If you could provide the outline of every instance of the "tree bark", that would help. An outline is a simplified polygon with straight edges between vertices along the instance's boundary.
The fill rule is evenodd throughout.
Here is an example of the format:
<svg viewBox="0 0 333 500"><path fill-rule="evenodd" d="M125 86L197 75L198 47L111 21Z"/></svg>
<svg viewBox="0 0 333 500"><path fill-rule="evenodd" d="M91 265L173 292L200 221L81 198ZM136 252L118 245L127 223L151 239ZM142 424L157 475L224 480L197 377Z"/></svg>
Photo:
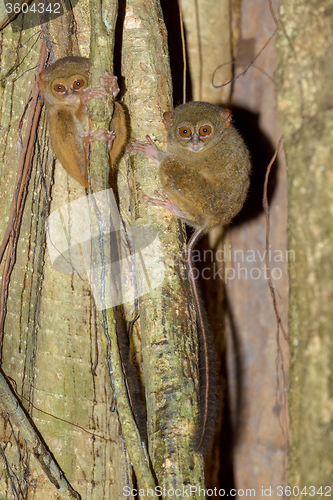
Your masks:
<svg viewBox="0 0 333 500"><path fill-rule="evenodd" d="M276 495L277 487L286 483L287 442L286 402L284 398L285 391L282 370L288 372L288 346L280 333L280 343L283 354L283 363L277 362L278 350L276 335L276 320L265 269L265 249L266 221L262 207L262 202L265 172L279 141L281 130L276 110L273 78L277 63L273 38L265 48L265 45L276 29L269 4L264 0L242 0L241 5L240 37L235 60L235 77L245 70L263 48L259 57L243 76L234 81L232 99L234 120L250 150L252 161L251 185L245 206L230 228L230 238L226 241L227 259L227 331L228 379L233 437L233 459L235 488L254 489L258 498L263 498L262 489L272 488L272 497ZM286 220L287 216L286 171L283 153L281 151L271 171L268 193L270 209L270 246L269 261L280 314L287 330L288 288L288 256L286 252ZM272 1L272 7L278 16L278 1Z"/></svg>
<svg viewBox="0 0 333 500"><path fill-rule="evenodd" d="M184 225L165 211L146 206L142 199L143 194L152 195L160 186L158 178L158 167L151 161L135 155L134 162L127 171L128 182L132 189L130 208L132 227L148 226L155 230L160 242L163 259L154 273L164 268L164 280L160 287L154 289L139 299L142 351L143 381L145 387L150 458L159 486L168 490L192 486L204 486L202 456L195 452L193 443L196 429L198 376L197 367L197 337L193 304L189 303L190 289L184 257L185 251ZM171 80L167 47L167 38L159 0L146 1L130 0L126 6L124 29L122 62L127 88L125 100L130 112L133 136L145 141L145 135L149 133L161 149L165 148L166 133L162 121L162 112L172 109ZM123 205L123 214L130 213Z"/></svg>
<svg viewBox="0 0 333 500"><path fill-rule="evenodd" d="M277 85L278 108L284 135L284 143L288 164L288 193L289 199L288 222L288 247L295 252L295 261L289 263L290 290L289 321L291 357L289 402L290 410L290 457L288 477L289 486L298 486L301 490L306 486L314 486L316 495L327 493L326 486L332 486L333 429L332 422L333 415L332 396L333 392L332 371L333 353L331 320L333 309L333 261L331 248L332 236L332 203L331 186L333 181L332 148L332 111L333 93L331 84L332 64L328 55L333 47L333 1L324 2L282 1L280 11L281 21L277 43L278 62ZM295 493L290 498L297 498Z"/></svg>
<svg viewBox="0 0 333 500"><path fill-rule="evenodd" d="M42 116L32 163L31 173L19 236L15 264L10 280L4 336L2 370L15 381L23 404L72 487L84 498L113 499L122 495L124 486L132 487L131 465L119 427L108 376L103 360L103 347L97 332L89 281L76 273L68 274L59 273L51 267L45 244L46 219L49 214L72 201L85 195L84 189L75 182L53 158L49 145L44 114ZM38 63L41 42L38 38L39 27L13 34L10 25L2 31L3 47L1 66L5 82L2 88L2 124L1 147L2 155L1 188L3 194L1 202L1 233L4 234L13 193L15 189L19 124L27 101L20 96L27 96L34 85L34 69ZM2 448L6 462L10 466L2 476L0 490L3 498L13 499L13 488L22 490L22 497L52 498L57 490L47 478L28 447L23 444L22 450L16 445L19 431L14 425L13 431L4 415L2 433ZM73 11L43 26L45 43L51 52L51 61L70 54L89 56L89 22L85 2L80 2L75 12L77 23L75 33ZM95 377L93 373L97 347L100 355ZM26 132L26 114L21 131L23 139ZM17 67L17 52L22 63Z"/></svg>
<svg viewBox="0 0 333 500"><path fill-rule="evenodd" d="M100 358L106 347L100 340L101 331L94 310L89 281L81 273L61 274L51 267L45 248L46 217L52 212L85 195L84 189L71 179L57 162L54 169L53 153L49 150L45 118L42 114L25 207L32 207L32 212L24 210L18 239L17 258L11 277L5 324L2 369L17 383L18 392L30 416L71 485L84 498L112 499L122 495L125 486L132 490L132 447L124 441L118 421L107 371L119 370L120 361L112 347L107 355L107 370ZM119 182L121 208L128 198L134 216L129 223L138 226L138 215L146 225L156 227L164 257L164 272L166 276L162 289L155 289L140 299L141 333L135 324L134 331L142 338L143 380L146 393L150 460L158 483L162 488L203 487L203 458L194 451L193 442L197 419L197 336L193 305L188 302L190 291L184 255L184 227L166 214L162 222L152 209L148 220L146 207L141 200L141 193L156 185L156 168L145 169L142 161L133 179L131 175L126 186L120 169ZM125 22L124 45L127 100L133 119L133 130L138 132L138 124L145 120L142 103L146 86L139 80L147 77L147 57L152 59L152 80L158 74L157 87L146 88L156 120L156 131L161 130L161 110L170 109L170 78L168 74L166 38L159 1L150 4L135 2L128 4ZM43 26L45 43L50 53L50 62L67 55L89 55L87 2L79 2L78 9ZM53 496L55 485L47 481L31 453L29 445L25 444L23 453L8 445L3 449L7 471L2 480L5 498L10 498L15 488L23 490L23 497L33 495L35 499ZM154 36L149 39L154 42L141 50L142 64L138 66L132 36L145 39L143 26L149 26ZM2 180L8 194L2 207L4 222L14 188L15 176L4 175ZM19 431L3 412L3 439L14 443ZM35 83L23 64L17 73L23 75L15 89L14 96ZM121 420L122 395L116 378L114 384L121 423L125 429L128 420ZM28 68L36 66L40 47L37 42L26 63ZM16 99L15 119L18 123L24 109L20 99ZM18 128L12 116L10 133ZM93 370L98 351L99 360L95 376ZM4 29L4 38L11 35L11 27ZM11 466L23 473L16 477ZM5 144L13 144L4 133ZM139 486L147 486L138 476ZM127 190L136 187L129 198ZM3 166L8 166L9 152ZM9 59L8 66L13 67L13 61ZM109 317L108 328L114 322ZM146 130L151 133L151 123ZM136 101L136 92L141 101Z"/></svg>

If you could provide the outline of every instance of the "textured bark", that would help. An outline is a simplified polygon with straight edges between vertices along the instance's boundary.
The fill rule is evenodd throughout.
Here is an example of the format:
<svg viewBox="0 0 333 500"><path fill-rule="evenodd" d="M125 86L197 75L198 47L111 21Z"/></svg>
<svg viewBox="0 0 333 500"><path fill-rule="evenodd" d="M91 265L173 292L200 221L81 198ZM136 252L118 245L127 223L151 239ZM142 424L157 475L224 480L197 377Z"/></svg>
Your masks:
<svg viewBox="0 0 333 500"><path fill-rule="evenodd" d="M108 374L102 359L103 347L97 334L100 357L96 377L92 373L96 350L96 330L89 282L83 276L57 273L52 267L45 249L45 220L49 213L86 193L68 176L50 152L44 116L42 116L18 243L16 261L10 282L5 325L2 370L17 382L18 392L39 408L98 435L94 436L37 410L28 401L21 399L71 485L86 499L118 499L125 486L132 486L132 469L113 402ZM332 1L283 0L277 45L278 57L276 87L288 161L289 227L289 253L291 366L289 406L291 423L289 486L324 488L332 482L332 341L330 319L332 315L332 169L332 67L330 56L333 43ZM208 485L256 490L256 497L261 498L261 488L272 488L272 498L285 480L286 443L279 425L284 409L276 399L276 328L273 307L264 273L250 275L254 268L263 269L265 222L261 207L263 175L280 136L274 101L273 75L276 65L274 45L271 41L246 75L233 82L234 121L249 145L254 165L249 201L225 240L224 264L237 273L226 285L228 336L228 397L224 402L224 434L209 463ZM131 340L135 345L147 402L149 453L158 484L163 487L203 486L203 459L191 449L197 414L197 336L194 311L184 262L185 234L183 225L160 209L143 204L141 196L160 188L156 165L137 155L121 167L118 187L123 218L128 227L145 225L157 232L162 250L165 279L162 285L139 299L140 324L135 322ZM162 113L172 107L171 89L165 30L158 0L128 0L122 44L125 99L130 112L133 137L143 139L148 132L162 149L166 144ZM1 74L0 180L1 184L0 229L5 230L14 189L20 144L18 132L28 93L33 89L35 68L41 51L36 29L14 33L9 25L2 31ZM210 89L212 72L217 65L231 59L236 47L238 0L197 4L197 11L182 0L194 99L227 103L231 87L219 90ZM24 498L52 498L56 492L18 433L2 415L1 444L4 455L19 479ZM269 197L271 212L271 251L282 251L282 260L269 262L283 273L274 281L281 315L286 320L288 279L286 273L286 174L281 154L272 176ZM51 60L70 54L89 56L89 26L86 1L80 0L74 10L42 27ZM240 36L237 53L236 74L255 57L276 27L266 0L242 0ZM221 284L210 288L206 307L223 348L221 303L223 299ZM8 468L0 478L0 498L13 499ZM135 319L135 305L126 303L127 319ZM226 65L218 76L223 81L228 80L231 68ZM219 237L214 233L209 238L215 251ZM232 425L233 447L228 419L229 404ZM230 259L229 249L243 251ZM22 138L26 131L26 114L22 123ZM255 251L254 261L245 257Z"/></svg>
<svg viewBox="0 0 333 500"><path fill-rule="evenodd" d="M333 65L330 57L333 47L333 1L295 1L281 1L281 21L277 45L278 58L277 85L278 107L284 135L284 141L288 164L288 192L289 196L288 239L289 248L295 251L296 261L289 264L290 288L290 337L291 355L289 403L290 407L290 447L289 486L299 486L301 491L304 486L313 485L319 499L318 489L332 484L333 430L333 385L332 370L333 356L332 333L333 296L332 217L332 195L333 169L332 150L333 98L332 81Z"/></svg>
<svg viewBox="0 0 333 500"><path fill-rule="evenodd" d="M3 371L17 382L19 392L30 400L25 404L38 429L73 487L85 498L119 498L125 486L132 486L130 462L114 408L107 372L103 363L99 362L96 376L92 374L97 344L101 360L103 347L96 333L96 320L93 313L90 286L84 276L57 273L51 266L45 248L45 221L49 213L84 195L84 190L56 163L55 169L48 147L45 118L43 114L38 137L40 156L35 153L18 245L16 263L11 277L4 336ZM197 336L193 306L188 304L190 289L185 265L180 256L184 246L184 229L167 215L164 222L157 222L158 216L152 216L159 228L167 277L162 290L155 290L141 300L140 308L143 346L144 382L147 399L151 462L160 485L166 487L203 486L203 459L192 450L197 416ZM3 102L3 157L2 186L5 194L1 222L5 223L14 187L16 130L25 105L17 96L34 84L33 74L24 71L36 66L40 47L37 43L15 76L23 75L14 89L7 83ZM77 20L72 12L43 27L45 42L51 53L50 62L69 54L88 56L87 4L80 3L76 11ZM161 94L160 109L170 109L170 92L165 75L165 34L158 2L149 4L128 5L128 33L135 33L135 8L140 14L143 24L150 23L151 57L158 62L158 90ZM46 480L27 447L18 455L18 448L6 446L5 453L7 462L17 471L21 468L22 476L16 487L23 487L23 494L38 498L54 496L54 486ZM148 76L143 63L138 68L132 44L132 57L127 58L127 64L135 66L135 70L129 69L128 81L128 100L137 116L133 121L133 129L144 120L142 102L131 103L131 98L137 91L142 98L145 84L130 86L135 71L137 79ZM12 47L26 41L18 35L11 38L11 50L3 51L2 70L14 67ZM149 172L140 170L135 186L143 185L142 191L150 185L155 187L156 171L154 166ZM143 210L142 222L147 220L146 208L136 192L131 200L132 212L137 218ZM2 477L1 494L6 498L12 498L9 468ZM11 429L4 419L3 441L14 440ZM11 36L10 26L3 31L4 47ZM120 190L125 185L120 174ZM13 120L7 130L7 117ZM148 92L146 97L152 102L154 98ZM81 427L72 426L62 420L66 420ZM85 434L84 428L97 435ZM28 50L23 46L22 59ZM161 115L156 105L156 117ZM134 202L138 202L139 208L134 209ZM9 97L13 94L15 107ZM121 404L120 394L116 401Z"/></svg>
<svg viewBox="0 0 333 500"><path fill-rule="evenodd" d="M143 379L146 397L150 457L159 486L169 489L203 485L203 456L194 452L193 443L197 418L197 336L193 306L189 301L190 290L184 258L184 226L167 212L146 205L142 200L142 194L152 195L160 186L158 179L158 167L152 162L135 154L133 169L127 169L128 182L131 187L130 209L132 226L150 226L157 232L163 254L163 261L155 272L160 273L163 266L165 275L163 284L139 299L143 368ZM171 108L171 80L166 42L167 38L159 0L129 0L126 5L123 41L122 68L126 78L127 92L125 98L130 112L133 137L143 140L148 132L161 148L165 147L165 130L162 120L162 113ZM122 203L124 216L130 212Z"/></svg>
<svg viewBox="0 0 333 500"><path fill-rule="evenodd" d="M192 96L192 100L201 100L226 106L230 104L231 85L214 89L212 82L212 76L215 69L223 63L228 63L218 70L213 84L218 85L231 79L233 72L233 52L232 45L236 41L239 31L239 0L234 2L210 0L195 2L188 0L182 0L181 4L184 20ZM201 279L200 287L204 298L204 304L207 314L216 352L219 387L220 415L216 427L214 445L205 458L205 483L207 488L220 486L226 487L232 484L232 469L229 459L229 452L226 438L230 432L228 428L226 402L226 381L225 364L226 348L224 324L221 320L224 313L224 280L216 270L221 270L221 262L217 261L216 257L223 249L225 233L225 228L220 227L213 230L199 242L195 251L197 268L205 269L205 279Z"/></svg>
<svg viewBox="0 0 333 500"><path fill-rule="evenodd" d="M124 486L132 484L130 462L113 407L109 378L103 362L103 347L96 332L90 286L84 275L59 273L52 268L45 247L45 221L49 213L85 194L85 190L69 177L61 166L54 162L46 131L45 117L42 116L18 243L16 263L11 277L4 335L3 361L2 366L5 373L17 382L18 392L47 414L40 412L24 399L22 401L71 485L86 499L115 499L122 494ZM34 84L35 67L38 62L40 43L35 43L39 29L13 34L9 25L2 33L1 71L3 78L22 59L22 64L5 79L1 91L1 213L0 222L2 235L7 223L9 209L14 190L19 147L19 123L26 104L26 98ZM71 54L88 56L89 52L88 21L85 2L78 2L76 35L73 35L73 13L68 14L43 27L46 44L51 51L51 60ZM14 439L19 430L14 427L14 436L5 420L1 433L1 446L9 439L4 455L16 474L21 470L21 486L24 495L37 499L54 497L56 489L47 479L39 465L24 444L20 456ZM8 473L3 473L0 484L1 498L13 499ZM99 361L96 377L92 372L98 342ZM26 117L23 121L22 136L26 133ZM55 419L62 418L70 423Z"/></svg>
<svg viewBox="0 0 333 500"><path fill-rule="evenodd" d="M232 99L235 123L249 146L252 159L253 169L249 196L242 212L231 228L226 248L237 252L226 265L235 272L235 277L226 284L228 329L229 388L234 438L233 458L235 483L236 488L255 488L257 497L262 498L261 487L267 488L272 487L272 498L276 496L277 486L284 484L287 453L286 443L280 425L287 431L284 419L286 409L276 397L277 358L276 323L272 301L265 276L264 261L266 223L262 208L263 182L266 169L281 135L275 107L274 85L272 79L277 65L273 39L245 75L235 81ZM278 306L287 329L288 278L287 274L286 231L287 202L286 197L286 169L281 152L272 171L269 186L269 194L271 226L270 246L271 250L270 266L273 271L273 284L276 289ZM254 58L264 46L276 27L269 8L269 3L264 0L243 0L241 4L241 33L236 56L235 75L239 74ZM288 356L284 351L284 370L288 370ZM284 340L279 339L284 350L287 346ZM275 0L273 7L278 14L278 6ZM282 386L279 395L284 394Z"/></svg>
<svg viewBox="0 0 333 500"><path fill-rule="evenodd" d="M192 99L198 101L207 101L218 104L229 102L230 90L228 87L214 88L212 85L212 78L214 70L220 65L227 62L231 63L232 55L232 34L230 0L210 0L200 1L182 0L181 4L182 8L186 33L186 45L192 85ZM232 74L232 65L228 64L219 70L214 83L218 85L230 79Z"/></svg>

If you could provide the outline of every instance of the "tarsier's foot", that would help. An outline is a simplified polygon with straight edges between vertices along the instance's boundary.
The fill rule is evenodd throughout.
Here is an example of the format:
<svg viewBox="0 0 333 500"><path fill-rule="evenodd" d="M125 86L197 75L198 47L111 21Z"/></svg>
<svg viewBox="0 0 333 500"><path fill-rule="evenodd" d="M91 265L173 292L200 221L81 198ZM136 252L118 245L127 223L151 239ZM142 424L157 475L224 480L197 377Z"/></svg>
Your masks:
<svg viewBox="0 0 333 500"><path fill-rule="evenodd" d="M143 199L145 200L147 204L164 208L165 209L175 216L181 219L187 219L186 215L182 212L178 206L171 200L165 192L159 193L158 191L154 191L154 194L159 198L152 198L146 195L143 195Z"/></svg>
<svg viewBox="0 0 333 500"><path fill-rule="evenodd" d="M105 87L111 92L112 92L114 98L116 98L120 91L120 89L118 85L118 77L107 72L105 72L105 77L101 77L100 82L101 82L101 86Z"/></svg>
<svg viewBox="0 0 333 500"><path fill-rule="evenodd" d="M157 160L158 156L158 149L156 145L154 144L149 135L147 135L146 138L147 139L149 143L145 143L136 139L132 138L129 143L127 147L128 151L131 152L140 153L152 159Z"/></svg>
<svg viewBox="0 0 333 500"><path fill-rule="evenodd" d="M86 158L88 158L89 152L89 146L91 142L98 141L106 140L108 143L108 148L109 152L112 146L112 143L115 137L115 133L112 131L106 131L102 129L99 129L95 131L89 130L84 132L81 137L82 137L83 146Z"/></svg>
<svg viewBox="0 0 333 500"><path fill-rule="evenodd" d="M101 98L107 95L105 89L101 88L89 88L85 90L84 90L82 94L80 99L82 104L86 106L88 102L92 99L97 98Z"/></svg>

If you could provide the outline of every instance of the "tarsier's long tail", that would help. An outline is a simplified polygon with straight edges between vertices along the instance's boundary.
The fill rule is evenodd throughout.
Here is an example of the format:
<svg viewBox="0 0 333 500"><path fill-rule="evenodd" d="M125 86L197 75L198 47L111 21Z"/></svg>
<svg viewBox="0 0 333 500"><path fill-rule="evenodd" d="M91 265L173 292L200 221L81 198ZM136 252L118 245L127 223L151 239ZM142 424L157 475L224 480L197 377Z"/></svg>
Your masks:
<svg viewBox="0 0 333 500"><path fill-rule="evenodd" d="M215 368L215 356L209 327L206 318L198 286L193 271L192 252L199 239L204 234L204 229L198 229L191 237L187 247L187 264L196 308L199 327L199 358L200 372L199 419L198 432L195 441L195 446L197 451L204 452L209 448L213 437L216 424L216 418L219 406L217 388L217 378Z"/></svg>

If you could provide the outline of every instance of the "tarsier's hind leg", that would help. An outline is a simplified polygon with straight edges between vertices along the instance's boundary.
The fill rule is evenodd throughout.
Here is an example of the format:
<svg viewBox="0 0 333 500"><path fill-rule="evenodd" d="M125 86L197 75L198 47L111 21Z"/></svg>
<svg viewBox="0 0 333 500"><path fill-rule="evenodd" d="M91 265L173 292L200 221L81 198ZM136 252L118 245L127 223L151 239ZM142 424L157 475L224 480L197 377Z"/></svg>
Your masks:
<svg viewBox="0 0 333 500"><path fill-rule="evenodd" d="M163 190L160 194L156 189L154 192L156 199L143 194L143 199L150 205L157 206L165 209L175 216L181 219L186 220L187 218L185 213L181 211L177 205L170 199Z"/></svg>
<svg viewBox="0 0 333 500"><path fill-rule="evenodd" d="M84 187L88 187L86 164L84 152L81 138L77 131L77 121L73 114L64 109L60 109L52 118L50 122L50 134L53 151L66 171ZM56 141L51 139L57 137Z"/></svg>
<svg viewBox="0 0 333 500"><path fill-rule="evenodd" d="M124 150L128 141L128 127L126 114L124 109L122 105L118 102L114 102L114 110L110 126L110 130L115 131L115 138L113 142L110 154L112 166L114 166Z"/></svg>

